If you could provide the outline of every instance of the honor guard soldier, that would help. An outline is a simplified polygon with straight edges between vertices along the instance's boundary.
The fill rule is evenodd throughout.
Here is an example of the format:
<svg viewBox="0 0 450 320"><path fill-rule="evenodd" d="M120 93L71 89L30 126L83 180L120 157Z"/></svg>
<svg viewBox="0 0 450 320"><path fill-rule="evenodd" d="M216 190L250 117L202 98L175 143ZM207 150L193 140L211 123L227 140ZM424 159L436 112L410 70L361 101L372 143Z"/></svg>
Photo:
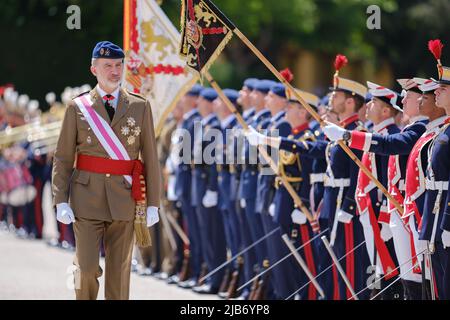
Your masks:
<svg viewBox="0 0 450 320"><path fill-rule="evenodd" d="M449 260L450 254L449 247L450 243L449 238L450 222L449 224L450 208L450 199L448 191L448 187L450 176L450 149L449 145L450 137L450 68L441 65L440 60L442 45L439 40L433 40L429 42L429 47L438 62L438 70L439 78L431 83L428 81L423 85L431 91L434 87L432 84L438 85L435 91L435 102L436 106L445 110L446 116L441 118L441 125L435 127L437 132L428 149L428 162L425 183L426 188L423 213L420 228L420 240L426 240L429 244L429 251L431 255L434 285L431 289L437 289L436 296L441 300L446 300L450 299L450 279ZM426 98L432 100L434 95L429 91Z"/></svg>
<svg viewBox="0 0 450 320"><path fill-rule="evenodd" d="M101 41L95 46L92 56L91 72L97 77L98 84L92 91L81 94L69 103L64 118L54 157L52 179L53 201L57 208L57 220L65 224L74 224L76 242L75 273L75 291L77 299L96 299L99 287L97 278L101 276L102 270L99 265L99 254L101 242L103 239L106 257L105 299L128 299L134 229L138 228L146 218L145 228L159 221L158 209L160 198L160 177L151 109L149 102L143 97L120 88L123 66L124 52L119 46L107 41ZM145 188L141 188L140 176L145 176Z"/></svg>
<svg viewBox="0 0 450 320"><path fill-rule="evenodd" d="M392 236L387 217L387 201L385 197L372 181L359 169L357 189L355 196L358 207L359 219L363 227L366 245L371 264L374 268L377 279L380 275L384 276L380 281L382 290L389 286L383 293L381 297L382 300L402 300L404 296L402 284L397 281L399 273L397 269L398 263L396 258ZM398 113L403 111L399 104L401 97L394 91L371 82L367 82L372 99L367 103L366 118L373 124L372 132L382 135L397 134L400 130L395 123L395 118ZM384 186L388 186L387 176L389 156L379 155L369 152L364 152L361 161Z"/></svg>
<svg viewBox="0 0 450 320"><path fill-rule="evenodd" d="M235 114L230 111L224 101L219 97L214 100L214 111L220 121L220 127L222 136L222 140L218 144L216 160L217 160L218 181L218 193L219 197L218 204L218 208L223 219L225 236L227 247L232 256L236 255L241 247L241 237L239 224L240 222L236 211L235 202L231 197L232 191L232 171L236 162L236 146L233 129L238 122ZM228 289L231 279L231 274L234 274L240 268L236 260L228 266L220 288L219 295L223 297L228 297ZM237 111L237 100L239 95L238 91L231 89L224 89L223 93L235 107Z"/></svg>
<svg viewBox="0 0 450 320"><path fill-rule="evenodd" d="M188 279L180 279L183 280L177 284L184 288L191 288L196 285L201 273L202 257L201 242L199 224L195 208L192 204L192 176L191 163L193 160L194 140L194 126L201 121L201 116L197 109L197 99L203 87L196 84L181 98L180 103L183 109L183 117L180 128L182 131L176 142L181 160L178 166L175 170L175 195L184 220L187 226L187 233L189 240L189 262L190 270L185 270L189 272ZM188 154L184 154L185 150Z"/></svg>
<svg viewBox="0 0 450 320"><path fill-rule="evenodd" d="M248 224L250 232L251 243L254 243L264 236L264 230L262 224L261 216L255 212L257 188L258 174L258 152L256 148L249 145L247 141L244 142L243 161L239 190L240 207L243 208L246 220ZM255 80L254 87L250 95L250 102L254 109L255 115L248 120L248 124L262 131L266 119L270 118L270 112L265 106L265 98L274 82L270 80ZM256 256L254 261L252 255L249 256L250 261L246 262L250 264L253 271L259 273L267 254L267 245L265 241L260 241L254 248L254 252ZM250 294L248 286L242 290L241 299L248 299Z"/></svg>
<svg viewBox="0 0 450 320"><path fill-rule="evenodd" d="M212 271L226 260L226 245L224 231L224 225L222 217L218 211L218 176L215 156L215 148L219 142L216 134L220 133L220 122L213 110L213 102L218 96L215 90L211 88L205 88L200 93L197 104L198 110L202 118L201 123L196 125L194 135L194 164L192 184L192 203L195 207L199 226L202 249L202 255L208 271ZM217 294L219 290L224 273L223 269L214 274L203 283L193 288L193 292L208 294Z"/></svg>

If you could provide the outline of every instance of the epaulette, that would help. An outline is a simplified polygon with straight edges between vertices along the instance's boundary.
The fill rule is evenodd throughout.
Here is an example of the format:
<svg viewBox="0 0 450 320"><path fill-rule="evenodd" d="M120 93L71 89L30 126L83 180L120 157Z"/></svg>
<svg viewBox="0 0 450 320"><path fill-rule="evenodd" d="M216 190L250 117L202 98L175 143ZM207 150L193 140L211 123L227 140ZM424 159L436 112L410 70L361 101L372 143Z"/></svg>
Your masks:
<svg viewBox="0 0 450 320"><path fill-rule="evenodd" d="M86 91L77 95L72 97L72 100L76 98L84 95L90 92L90 90L89 90L87 91Z"/></svg>
<svg viewBox="0 0 450 320"><path fill-rule="evenodd" d="M140 94L132 92L128 90L126 90L128 94L129 94L133 96L137 97L141 99L146 100L146 98Z"/></svg>
<svg viewBox="0 0 450 320"><path fill-rule="evenodd" d="M302 136L297 140L301 141L305 141L309 140L314 142L315 141L317 140L316 136L312 131L308 130L306 130Z"/></svg>
<svg viewBox="0 0 450 320"><path fill-rule="evenodd" d="M357 123L357 127L353 130L362 131L368 132L367 131L367 129L365 127L363 122L359 120L355 123Z"/></svg>

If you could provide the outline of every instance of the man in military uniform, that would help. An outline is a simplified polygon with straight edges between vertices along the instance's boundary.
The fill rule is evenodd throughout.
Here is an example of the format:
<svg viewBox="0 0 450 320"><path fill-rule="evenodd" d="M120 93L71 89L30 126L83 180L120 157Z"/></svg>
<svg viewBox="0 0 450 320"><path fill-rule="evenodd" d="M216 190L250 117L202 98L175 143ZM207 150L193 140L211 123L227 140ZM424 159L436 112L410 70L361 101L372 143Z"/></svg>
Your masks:
<svg viewBox="0 0 450 320"><path fill-rule="evenodd" d="M425 181L426 187L423 212L420 233L420 239L429 242L429 248L431 255L434 281L436 285L438 298L442 300L446 300L450 299L450 266L449 262L450 254L450 223L449 219L450 213L450 194L448 191L448 186L450 178L450 146L450 67L440 66L442 71L439 75L439 79L432 82L438 86L434 92L436 96L435 101L437 107L442 108L446 113L443 123L438 130L428 150L428 162Z"/></svg>
<svg viewBox="0 0 450 320"><path fill-rule="evenodd" d="M256 204L257 185L258 177L258 153L256 148L249 145L247 141L244 143L243 160L243 166L240 181L239 191L240 207L243 208L245 216L250 232L251 243L254 243L264 236L264 230L262 224L261 215L257 214L255 210ZM250 94L250 103L254 108L255 112L254 116L248 119L248 124L261 130L263 129L263 123L267 124L266 119L270 118L270 111L266 108L265 101L266 96L274 82L269 80L254 80L253 89ZM267 245L265 241L262 241L254 247L255 256L250 254L245 263L250 265L253 271L259 272L267 255ZM240 298L245 299L249 298L250 292L249 288L244 288Z"/></svg>
<svg viewBox="0 0 450 320"><path fill-rule="evenodd" d="M196 284L201 272L202 257L200 231L197 216L195 212L195 208L192 203L191 191L192 179L191 162L193 159L193 152L194 146L193 142L194 134L194 126L196 122L200 122L201 117L197 109L197 99L203 87L196 84L181 98L180 103L183 108L183 119L179 128L183 130L182 135L176 143L179 145L181 161L175 170L175 195L178 200L182 214L187 226L189 241L189 263L190 267L189 274L189 279L183 279L178 285L184 288L193 288ZM184 153L187 150L188 154Z"/></svg>
<svg viewBox="0 0 450 320"><path fill-rule="evenodd" d="M105 299L128 299L131 261L134 233L134 223L137 201L142 201L142 195L140 176L145 176L146 224L150 226L159 221L158 210L160 198L160 177L151 109L149 102L143 97L126 91L120 88L123 66L124 52L119 46L107 41L98 42L93 51L91 71L99 83L92 91L82 94L69 103L64 118L54 157L52 180L54 203L57 209L57 220L66 224L74 223L76 243L75 272L75 291L77 299L96 299L99 287L98 278L102 273L99 263L100 242L103 238L106 258ZM145 168L138 158L144 162Z"/></svg>
<svg viewBox="0 0 450 320"><path fill-rule="evenodd" d="M223 218L218 211L218 176L217 172L215 148L219 142L216 134L220 133L220 122L213 110L213 102L218 96L215 90L210 88L205 88L200 93L197 104L199 113L202 117L201 124L196 126L194 136L194 155L192 188L192 204L196 209L196 213L199 224L203 258L209 271L213 270L226 260L226 247ZM193 288L194 292L205 294L217 294L224 274L223 268L207 279L204 283ZM214 145L208 141L215 140Z"/></svg>

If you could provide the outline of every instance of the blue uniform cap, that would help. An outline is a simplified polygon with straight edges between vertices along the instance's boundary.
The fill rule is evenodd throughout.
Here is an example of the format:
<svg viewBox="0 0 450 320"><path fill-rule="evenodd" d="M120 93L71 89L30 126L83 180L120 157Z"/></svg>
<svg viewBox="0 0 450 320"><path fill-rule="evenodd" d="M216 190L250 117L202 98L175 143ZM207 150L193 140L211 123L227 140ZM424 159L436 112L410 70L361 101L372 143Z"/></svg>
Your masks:
<svg viewBox="0 0 450 320"><path fill-rule="evenodd" d="M271 87L277 82L275 82L271 80L258 80L255 85L254 90L256 90L266 94L270 91Z"/></svg>
<svg viewBox="0 0 450 320"><path fill-rule="evenodd" d="M125 55L122 49L122 48L108 41L100 41L102 42L98 42L93 50L92 54L92 58L95 59L99 58L118 59L122 59L126 56Z"/></svg>
<svg viewBox="0 0 450 320"><path fill-rule="evenodd" d="M224 89L223 92L228 99L233 103L235 104L236 103L239 96L239 92L237 90L231 89Z"/></svg>
<svg viewBox="0 0 450 320"><path fill-rule="evenodd" d="M271 85L270 91L277 95L281 97L286 98L286 89L284 85L280 83L277 83L272 86Z"/></svg>
<svg viewBox="0 0 450 320"><path fill-rule="evenodd" d="M194 96L199 96L200 92L204 89L200 84L195 84L187 93L187 95Z"/></svg>
<svg viewBox="0 0 450 320"><path fill-rule="evenodd" d="M254 78L246 78L248 79L244 80L243 86L245 86L250 90L254 90L256 85L258 81L258 79Z"/></svg>
<svg viewBox="0 0 450 320"><path fill-rule="evenodd" d="M215 100L218 96L217 92L214 89L210 88L205 88L200 92L200 96L207 100L211 102Z"/></svg>

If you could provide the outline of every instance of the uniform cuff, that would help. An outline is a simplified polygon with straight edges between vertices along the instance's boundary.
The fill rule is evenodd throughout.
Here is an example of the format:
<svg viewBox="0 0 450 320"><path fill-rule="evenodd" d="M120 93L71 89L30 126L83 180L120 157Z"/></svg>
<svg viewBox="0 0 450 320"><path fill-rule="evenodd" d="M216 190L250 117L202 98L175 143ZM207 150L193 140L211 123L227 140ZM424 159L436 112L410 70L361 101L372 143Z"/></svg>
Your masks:
<svg viewBox="0 0 450 320"><path fill-rule="evenodd" d="M351 136L350 147L356 149L365 151L369 151L371 143L372 138L372 134L364 132L358 131L352 131Z"/></svg>

